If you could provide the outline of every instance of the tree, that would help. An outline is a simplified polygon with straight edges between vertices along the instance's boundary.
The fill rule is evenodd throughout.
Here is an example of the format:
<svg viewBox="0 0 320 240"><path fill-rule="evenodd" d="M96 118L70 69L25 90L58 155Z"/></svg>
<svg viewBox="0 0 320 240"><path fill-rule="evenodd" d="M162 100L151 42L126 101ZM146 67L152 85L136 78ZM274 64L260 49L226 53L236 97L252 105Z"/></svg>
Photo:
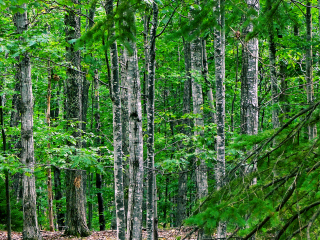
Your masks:
<svg viewBox="0 0 320 240"><path fill-rule="evenodd" d="M216 88L216 101L217 117L216 121L217 125L217 137L216 141L217 157L217 162L215 166L215 171L216 189L219 190L222 188L225 183L224 181L225 175L225 87L224 83L225 79L225 11L225 0L218 0L217 2L218 26L216 27L214 32L215 36L214 44L215 48L215 66ZM218 238L226 238L226 224L220 221L218 229Z"/></svg>
<svg viewBox="0 0 320 240"><path fill-rule="evenodd" d="M18 72L18 80L21 84L21 147L21 163L25 165L27 171L23 173L22 183L23 185L23 214L24 218L23 233L23 239L41 239L41 235L39 230L36 211L36 198L34 168L35 161L34 156L33 125L33 98L32 93L31 70L31 65L29 53L25 51L20 58ZM27 8L25 4L20 7L25 11L23 13L17 12L14 16L14 22L17 29L17 33L21 34L28 29ZM21 45L25 39L21 38L20 37Z"/></svg>
<svg viewBox="0 0 320 240"><path fill-rule="evenodd" d="M65 231L66 235L80 236L84 237L90 235L90 232L87 226L85 204L85 196L84 194L86 182L86 172L82 170L67 169L66 172L66 219L67 227ZM75 49L74 44L70 43L70 45L66 47L66 60L70 63L70 67L67 70L67 82L65 92L66 92L67 104L66 114L70 124L74 124L75 130L72 135L76 139L78 149L81 145L80 133L82 116L82 77L80 71L80 66L81 60L80 51ZM66 42L80 37L80 18L77 13L77 10L68 10L65 16L66 36ZM76 0L72 1L76 6L80 3ZM75 149L73 154L77 154Z"/></svg>

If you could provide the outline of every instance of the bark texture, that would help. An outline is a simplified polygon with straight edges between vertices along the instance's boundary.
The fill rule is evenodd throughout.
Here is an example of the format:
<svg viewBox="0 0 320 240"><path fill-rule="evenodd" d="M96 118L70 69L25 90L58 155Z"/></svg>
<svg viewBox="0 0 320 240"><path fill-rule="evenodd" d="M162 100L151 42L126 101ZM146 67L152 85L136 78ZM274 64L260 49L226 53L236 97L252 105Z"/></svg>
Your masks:
<svg viewBox="0 0 320 240"><path fill-rule="evenodd" d="M128 61L127 79L129 87L128 95L129 109L129 150L130 154L129 163L129 172L130 180L128 202L127 232L127 240L135 239L134 240L142 238L142 212L143 190L143 175L144 171L143 160L143 147L142 124L141 99L141 87L139 73L136 42L129 40L129 42L132 52L127 51ZM131 23L130 26L135 24L135 12L127 12L128 19ZM133 29L132 29L134 36L136 35Z"/></svg>
<svg viewBox="0 0 320 240"><path fill-rule="evenodd" d="M204 134L203 127L204 129L203 110L203 102L202 87L200 83L201 74L202 68L202 46L200 38L197 38L191 42L191 64L192 78L191 76L192 84L193 111L196 116L194 122L196 130L193 135L202 137ZM204 197L208 194L207 171L207 167L205 161L199 156L202 151L198 146L195 151L197 157L196 161L199 161L199 164L197 164L196 174L197 184L197 190L198 198L200 199Z"/></svg>
<svg viewBox="0 0 320 240"><path fill-rule="evenodd" d="M147 229L148 233L147 240L154 240L155 232L155 203L156 199L155 196L156 192L154 165L154 111L155 89L155 72L156 42L156 35L158 23L158 7L156 2L153 2L152 6L153 10L153 14L152 25L150 36L150 43L148 71L147 94L147 133L148 137L147 142L147 202Z"/></svg>
<svg viewBox="0 0 320 240"><path fill-rule="evenodd" d="M216 104L217 116L216 120L217 126L216 148L217 154L217 162L215 166L215 171L216 189L218 190L223 187L224 183L225 171L225 87L224 83L225 79L225 14L224 10L225 2L224 0L218 0L217 3L218 21L219 29L215 28L214 32L215 40L214 38L215 58L215 69L216 91ZM217 234L217 238L225 239L227 234L226 229L226 223L220 221L219 223Z"/></svg>
<svg viewBox="0 0 320 240"><path fill-rule="evenodd" d="M307 87L306 85L307 93L307 100L308 104L312 104L314 101L313 79L313 68L312 51L312 47L311 43L312 39L312 22L311 5L311 1L309 0L307 1L306 14L306 31L307 29L306 39L308 43L306 47L306 77ZM316 137L317 133L317 129L315 124L310 124L308 127L308 132L309 138L310 140Z"/></svg>
<svg viewBox="0 0 320 240"><path fill-rule="evenodd" d="M87 226L86 216L85 201L86 176L84 171L78 170L66 170L66 200L67 204L66 209L66 221L67 227L64 234L69 235L85 237L91 234ZM74 122L78 122L82 120L82 77L79 71L81 68L81 61L80 50L76 51L74 48L74 44L71 44L66 47L66 59L73 68L67 68L66 95L67 106L66 115L68 120ZM80 36L80 18L76 11L68 10L65 16L66 41L79 38ZM76 129L73 133L73 137L77 140L77 147L81 146L80 134L81 124L79 123L75 123ZM79 0L73 0L73 4L79 4Z"/></svg>
<svg viewBox="0 0 320 240"><path fill-rule="evenodd" d="M242 60L241 93L241 131L243 134L254 135L258 134L258 53L259 49L258 44L258 38L253 38L248 41L244 41L242 51ZM259 1L253 0L247 0L248 8L252 8L257 11L259 11ZM243 37L253 30L253 25L251 22L243 31Z"/></svg>
<svg viewBox="0 0 320 240"><path fill-rule="evenodd" d="M122 154L122 137L121 114L121 99L120 92L119 69L118 56L117 43L113 42L110 47L111 67L112 94L113 108L113 127L114 161L114 176L115 198L116 213L117 231L117 239L125 239L125 220L124 197L123 179ZM113 0L108 0L107 5L107 13L113 15ZM111 33L111 38L115 34Z"/></svg>
<svg viewBox="0 0 320 240"><path fill-rule="evenodd" d="M41 235L39 230L36 211L36 194L34 170L35 161L34 156L33 124L33 100L31 76L31 61L28 52L24 52L20 58L18 73L19 78L16 80L20 81L21 87L21 163L26 167L28 174L24 173L22 178L23 190L23 240L32 239L41 239ZM26 6L25 4L21 6L26 10L22 14L18 12L14 15L14 23L17 29L17 33L21 34L28 29L28 23ZM20 41L25 41L21 37Z"/></svg>

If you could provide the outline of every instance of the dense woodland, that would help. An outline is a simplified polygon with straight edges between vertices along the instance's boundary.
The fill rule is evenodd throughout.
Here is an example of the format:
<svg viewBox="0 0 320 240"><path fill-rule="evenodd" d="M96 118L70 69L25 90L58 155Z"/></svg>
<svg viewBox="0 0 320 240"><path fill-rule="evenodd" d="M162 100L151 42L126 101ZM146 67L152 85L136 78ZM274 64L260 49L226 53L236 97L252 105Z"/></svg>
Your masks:
<svg viewBox="0 0 320 240"><path fill-rule="evenodd" d="M157 230L186 226L201 239L285 239L319 239L320 194L319 129L320 19L320 0L101 0L42 0L38 1L18 0L0 0L0 121L1 125L0 186L0 229L6 230L10 240L11 230L22 232L23 239L42 239L40 230L63 231L67 235L86 237L94 231L116 229L118 239L142 239L142 229L146 229L148 240L158 239Z"/></svg>

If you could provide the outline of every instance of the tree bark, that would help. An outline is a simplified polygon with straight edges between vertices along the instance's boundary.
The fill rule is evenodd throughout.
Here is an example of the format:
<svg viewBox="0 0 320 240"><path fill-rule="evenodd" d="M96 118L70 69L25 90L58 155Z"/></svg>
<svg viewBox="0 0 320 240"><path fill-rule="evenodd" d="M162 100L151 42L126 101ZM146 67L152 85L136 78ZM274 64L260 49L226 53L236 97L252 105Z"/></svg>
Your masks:
<svg viewBox="0 0 320 240"><path fill-rule="evenodd" d="M312 39L312 22L311 5L311 1L309 0L307 1L306 14L306 31L307 29L306 37L307 43L308 43L306 47L306 77L307 87L306 85L307 93L307 103L311 105L314 101L313 79L313 72L312 47L311 43ZM317 129L315 124L310 124L308 127L308 132L309 138L310 140L316 137L317 133Z"/></svg>
<svg viewBox="0 0 320 240"><path fill-rule="evenodd" d="M224 83L225 79L225 11L225 0L217 0L218 21L219 29L215 28L214 32L215 40L214 38L215 58L215 68L216 90L216 100L217 120L216 118L217 128L216 146L217 152L217 162L215 166L215 171L216 189L218 190L222 188L225 184L224 180L225 174L225 87ZM217 237L222 239L226 238L226 223L222 222L219 222Z"/></svg>
<svg viewBox="0 0 320 240"><path fill-rule="evenodd" d="M90 231L87 226L86 216L85 201L86 176L85 171L79 170L66 170L66 219L67 227L64 234L69 235L84 237L90 235ZM81 127L81 123L76 123L82 120L82 77L79 71L81 68L81 61L80 50L76 51L74 44L71 44L66 47L66 59L74 68L67 68L67 80L65 92L66 92L67 106L67 120L74 122L75 128L76 129L73 133L73 137L77 140L77 148L81 147L81 134L79 130ZM80 18L76 12L72 10L68 10L65 16L66 41L79 38L80 36ZM73 0L73 4L79 4L79 0Z"/></svg>
<svg viewBox="0 0 320 240"><path fill-rule="evenodd" d="M113 42L110 47L111 63L111 78L112 90L113 112L113 130L114 152L114 175L115 197L116 212L117 232L117 239L125 239L125 223L124 200L123 175L122 158L122 137L121 114L121 103L120 92L119 69L118 56L117 43ZM107 0L107 13L113 16L113 0ZM111 34L111 38L115 35L113 31ZM114 23L112 23L112 27L114 27Z"/></svg>
<svg viewBox="0 0 320 240"><path fill-rule="evenodd" d="M28 52L24 52L20 58L18 74L20 83L21 83L21 147L22 145L21 154L21 163L28 169L28 173L23 173L22 183L23 182L23 233L23 239L41 239L41 235L39 230L36 211L36 194L34 170L35 161L34 156L33 124L33 101L31 75L31 64ZM27 13L26 8L26 4L21 6L26 10L22 14L18 12L14 16L14 22L17 29L17 33L21 34L25 31L27 31L28 25ZM21 37L20 41L25 41Z"/></svg>
<svg viewBox="0 0 320 240"><path fill-rule="evenodd" d="M130 40L128 42L132 51L130 54L127 50L128 62L127 79L129 86L128 96L129 108L129 149L130 154L129 163L129 172L130 180L128 202L127 232L127 239L130 240L132 239L137 240L142 238L142 212L143 190L143 175L144 171L143 160L143 147L142 124L141 97L141 89L138 64L137 51L136 43ZM135 12L127 12L128 21L130 21L130 25L135 25ZM136 35L134 29L131 29L132 33Z"/></svg>
<svg viewBox="0 0 320 240"><path fill-rule="evenodd" d="M147 133L148 137L147 142L147 202L147 229L148 233L147 240L154 240L155 234L155 205L156 207L155 200L156 202L155 193L156 195L155 189L156 187L155 183L154 162L154 115L155 81L155 72L156 42L156 35L158 23L158 8L157 3L153 2L152 6L153 10L153 14L152 25L150 36L150 47L148 61L149 59L148 70L147 95Z"/></svg>
<svg viewBox="0 0 320 240"><path fill-rule="evenodd" d="M192 75L191 79L192 83L193 112L196 116L194 122L195 127L196 129L193 135L202 137L204 134L203 127L204 129L203 112L203 102L202 87L199 82L201 74L202 68L202 47L200 38L195 38L191 43L191 65ZM199 161L196 171L197 186L197 190L198 198L200 199L204 197L208 194L207 171L207 167L205 161L199 156L202 151L199 147L196 147L195 153L197 157L196 161Z"/></svg>

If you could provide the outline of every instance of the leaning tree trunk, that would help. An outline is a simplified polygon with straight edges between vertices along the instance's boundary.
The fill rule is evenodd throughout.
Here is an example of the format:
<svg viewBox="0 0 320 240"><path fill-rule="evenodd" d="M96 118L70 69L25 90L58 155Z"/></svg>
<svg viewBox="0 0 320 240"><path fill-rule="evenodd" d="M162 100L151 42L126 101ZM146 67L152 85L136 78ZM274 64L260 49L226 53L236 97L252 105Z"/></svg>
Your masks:
<svg viewBox="0 0 320 240"><path fill-rule="evenodd" d="M82 170L66 170L66 221L67 227L64 234L69 235L85 237L91 234L87 226L85 203L85 199L86 173ZM66 47L66 59L72 67L67 69L66 99L67 103L67 119L74 122L76 126L72 136L77 140L77 147L81 147L80 131L81 127L81 123L77 123L82 120L82 77L80 73L81 61L80 51L76 51L73 43ZM76 39L80 37L80 18L76 11L68 10L65 16L66 41L70 41L72 39ZM79 0L73 0L74 4L79 4Z"/></svg>
<svg viewBox="0 0 320 240"><path fill-rule="evenodd" d="M311 5L311 1L309 0L307 1L306 14L306 27L307 33L306 38L308 45L307 43L306 52L306 76L307 88L306 86L307 92L307 100L308 104L312 104L314 101L313 80L313 70L312 63L313 65L312 56L312 47L311 43L312 39L312 22ZM317 129L315 124L310 124L308 127L308 131L309 139L312 139L316 137L317 133Z"/></svg>
<svg viewBox="0 0 320 240"><path fill-rule="evenodd" d="M119 69L117 43L113 42L110 47L111 63L111 78L112 90L113 112L113 130L114 152L114 177L115 199L116 212L117 232L117 239L125 239L125 223L124 200L123 175L122 158L122 137L121 114L121 105L120 92ZM107 0L107 9L108 13L113 17L113 0ZM115 35L113 31L111 34L111 38Z"/></svg>
<svg viewBox="0 0 320 240"><path fill-rule="evenodd" d="M218 0L217 3L218 17L218 21L219 29L215 28L214 31L215 64L216 93L216 101L217 119L216 117L217 129L216 146L217 152L217 162L215 166L215 171L216 189L219 190L225 184L224 180L225 174L225 87L224 83L225 79L225 11L224 13L225 0ZM226 239L226 223L222 222L219 222L217 237L222 239Z"/></svg>
<svg viewBox="0 0 320 240"><path fill-rule="evenodd" d="M127 77L129 88L128 94L129 110L129 150L130 154L129 161L129 172L130 180L128 202L127 233L127 240L137 240L142 239L142 212L143 190L143 175L144 171L143 160L143 147L142 124L141 97L141 87L139 73L136 43L130 39L128 42L132 51L131 52L127 51L128 60ZM131 26L135 24L135 12L127 12L127 16ZM134 29L130 30L136 35Z"/></svg>
<svg viewBox="0 0 320 240"><path fill-rule="evenodd" d="M35 161L34 156L33 124L33 101L31 75L31 64L28 52L24 52L20 58L18 74L21 85L21 148L21 163L28 169L28 173L24 173L22 182L23 188L23 239L41 239L41 235L39 230L36 211L36 194L34 170ZM20 34L27 30L28 24L27 13L26 10L23 14L17 12L14 16L14 22L17 28L17 33ZM25 3L22 8L26 9ZM21 39L19 40L23 41L25 40Z"/></svg>
<svg viewBox="0 0 320 240"><path fill-rule="evenodd" d="M243 45L242 52L242 56L241 97L241 107L240 111L241 119L241 133L249 135L256 135L258 132L258 57L259 47L257 38L253 38L248 41L244 40ZM258 12L259 10L259 1L255 0L247 0L248 8L251 8ZM249 24L243 31L242 35L245 36L249 33L253 31L253 24L249 22ZM256 165L254 162L252 167L245 166L244 171L245 173L249 171L256 171ZM253 179L252 185L256 183L256 179Z"/></svg>
<svg viewBox="0 0 320 240"><path fill-rule="evenodd" d="M155 74L156 40L156 36L158 21L158 8L157 3L153 2L152 6L153 8L153 12L152 27L150 37L150 47L148 60L149 60L148 68L147 95L147 133L148 137L147 142L147 202L147 229L148 233L147 240L154 240L155 234L158 235L155 232L155 200L156 202L155 195L156 191L154 168L154 105L155 83Z"/></svg>

